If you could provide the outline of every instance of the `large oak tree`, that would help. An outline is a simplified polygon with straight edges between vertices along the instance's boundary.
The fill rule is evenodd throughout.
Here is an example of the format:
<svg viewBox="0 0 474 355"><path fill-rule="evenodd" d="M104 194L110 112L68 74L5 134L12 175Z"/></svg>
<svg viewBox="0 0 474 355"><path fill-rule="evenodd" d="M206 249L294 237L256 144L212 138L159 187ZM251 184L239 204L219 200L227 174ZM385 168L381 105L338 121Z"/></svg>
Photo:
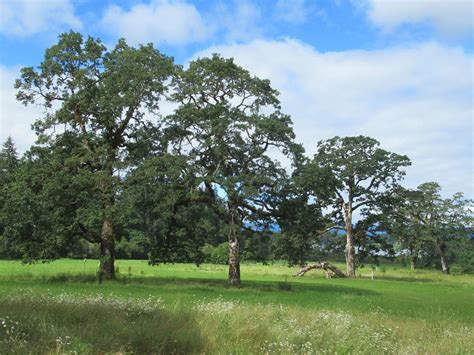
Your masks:
<svg viewBox="0 0 474 355"><path fill-rule="evenodd" d="M37 68L29 67L21 69L21 78L16 81L17 99L26 104L39 104L50 110L48 114L38 120L35 124L40 143L48 143L50 138L71 131L81 143L79 148L70 153L78 156L78 164L94 173L94 185L101 202L100 211L101 226L99 235L100 251L100 272L106 278L114 278L114 249L115 241L114 208L119 188L120 176L118 169L127 169L129 146L141 137L138 133L148 122L144 117L147 112L157 113L159 102L166 89L166 83L174 69L172 59L162 54L150 44L136 48L131 47L122 39L110 50L98 39L89 37L85 40L80 33L71 32L60 35L57 43L46 50L44 60Z"/></svg>
<svg viewBox="0 0 474 355"><path fill-rule="evenodd" d="M370 216L373 210L380 206L395 190L405 173L404 168L410 164L408 157L389 152L379 148L379 142L372 138L363 136L345 137L336 137L319 142L317 152L312 161L303 168L300 174L300 179L304 181L308 189L319 202L332 208L332 216L337 225L341 226L345 229L346 243L345 253L346 259L346 272L348 277L355 277L355 246L354 213L357 211Z"/></svg>
<svg viewBox="0 0 474 355"><path fill-rule="evenodd" d="M265 199L285 172L269 154L278 151L288 156L300 149L293 142L294 137L290 117L282 113L277 91L270 86L270 82L256 77L234 63L233 59L226 59L214 54L211 58L202 58L191 62L188 69L180 71L174 80L174 93L171 98L181 105L171 118L177 138L175 147L178 152L187 152L201 169L201 184L212 200L221 202L215 204L225 222L229 245L229 282L233 285L240 285L240 258L239 235L251 216L255 216L266 210Z"/></svg>

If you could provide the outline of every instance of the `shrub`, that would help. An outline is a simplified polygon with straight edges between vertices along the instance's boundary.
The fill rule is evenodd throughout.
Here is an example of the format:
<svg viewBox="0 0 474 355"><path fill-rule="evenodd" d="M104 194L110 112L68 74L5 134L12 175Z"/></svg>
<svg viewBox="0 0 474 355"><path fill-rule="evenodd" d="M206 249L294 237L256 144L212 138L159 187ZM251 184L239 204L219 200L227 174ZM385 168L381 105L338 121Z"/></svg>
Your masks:
<svg viewBox="0 0 474 355"><path fill-rule="evenodd" d="M225 242L220 244L213 249L211 253L211 262L215 264L228 264L229 246L228 242Z"/></svg>

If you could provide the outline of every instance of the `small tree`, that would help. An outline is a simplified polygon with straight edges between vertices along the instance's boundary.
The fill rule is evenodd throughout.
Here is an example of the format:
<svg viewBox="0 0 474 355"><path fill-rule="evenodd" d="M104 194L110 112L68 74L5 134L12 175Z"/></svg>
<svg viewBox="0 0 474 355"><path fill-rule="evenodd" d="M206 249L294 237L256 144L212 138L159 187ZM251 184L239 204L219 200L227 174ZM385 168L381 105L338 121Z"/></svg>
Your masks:
<svg viewBox="0 0 474 355"><path fill-rule="evenodd" d="M363 136L349 137L337 137L319 142L317 152L312 161L303 168L299 176L305 183L307 188L315 198L328 206L332 206L332 217L336 225L342 225L345 231L346 241L345 255L346 259L347 276L355 278L355 236L353 220L354 212L368 213L379 206L394 192L398 182L402 179L405 173L403 168L411 164L408 157L389 152L379 148L379 142L372 138Z"/></svg>
<svg viewBox="0 0 474 355"><path fill-rule="evenodd" d="M3 179L8 177L6 175L12 174L18 167L19 163L18 155L13 141L10 135L7 139L3 145L2 149L0 153L0 172L2 179L1 183L4 183Z"/></svg>
<svg viewBox="0 0 474 355"><path fill-rule="evenodd" d="M181 105L171 118L176 136L175 147L178 152L186 151L201 168L201 185L213 201L221 200L225 207L218 210L225 222L229 245L229 282L233 285L240 285L240 257L239 234L250 214L259 213L266 208L264 201L270 191L284 171L269 155L270 150L279 150L287 157L295 146L293 142L294 135L289 116L281 113L278 92L271 87L269 81L259 79L234 63L232 59L224 59L215 54L211 58L204 58L193 61L187 70L181 70L174 80L175 91L171 98ZM222 206L221 202L214 206Z"/></svg>
<svg viewBox="0 0 474 355"><path fill-rule="evenodd" d="M432 242L438 253L440 259L442 271L449 275L450 268L446 253L448 248L449 242L457 238L468 238L469 234L472 230L474 221L473 214L474 209L472 201L464 198L462 193L455 193L452 198L443 199L440 194L441 188L439 184L435 182L428 182L418 186L417 190L418 198L418 203L415 209L411 213L412 217L416 219L421 226L424 234L428 240Z"/></svg>
<svg viewBox="0 0 474 355"><path fill-rule="evenodd" d="M26 153L7 188L6 199L0 214L1 222L4 226L4 241L8 254L12 257L21 258L25 261L48 260L60 257L65 257L69 248L77 242L78 237L97 242L99 236L100 220L97 216L100 209L100 200L94 190L93 179L93 174L80 168L76 157L71 154L77 143L69 134L63 134L46 147L34 146Z"/></svg>
<svg viewBox="0 0 474 355"><path fill-rule="evenodd" d="M172 59L161 54L151 44L135 48L129 47L122 38L112 50L107 50L100 40L89 37L85 40L80 33L70 32L59 35L59 42L46 50L44 59L38 68L27 67L22 69L21 78L17 80L15 86L18 90L17 99L26 104L38 103L48 109L55 108L52 112L36 122L35 126L41 143L48 143L52 136L62 134L57 131L58 125L64 129L59 132L73 132L82 144L69 154L75 155L80 166L93 172L94 185L101 201L100 214L101 221L100 234L100 271L105 278L114 278L114 247L116 234L114 219L114 208L120 183L119 169L125 169L130 162L127 160L130 144L141 137L137 134L146 123L145 112L157 112L159 101L166 89L165 82L173 71Z"/></svg>
<svg viewBox="0 0 474 355"><path fill-rule="evenodd" d="M9 136L5 142L0 152L0 245L0 253L1 253L3 242L3 238L4 230L5 226L4 221L5 220L4 215L7 211L6 201L8 200L10 185L14 180L14 176L19 167L20 162L11 136Z"/></svg>
<svg viewBox="0 0 474 355"><path fill-rule="evenodd" d="M302 188L301 181L293 176L286 181L282 181L282 188L276 196L274 215L282 231L277 236L275 245L277 255L287 260L290 266L294 265L305 266L309 258L319 251L320 243L320 237L330 230L324 230L332 222L323 217L322 209L320 205L314 201L311 201L308 191Z"/></svg>
<svg viewBox="0 0 474 355"><path fill-rule="evenodd" d="M394 238L401 252L408 255L410 262L410 266L412 270L416 270L419 255L427 241L426 236L416 214L419 209L420 200L421 196L419 192L400 187L392 196L389 203L384 206L381 218L381 229L387 232L390 236Z"/></svg>

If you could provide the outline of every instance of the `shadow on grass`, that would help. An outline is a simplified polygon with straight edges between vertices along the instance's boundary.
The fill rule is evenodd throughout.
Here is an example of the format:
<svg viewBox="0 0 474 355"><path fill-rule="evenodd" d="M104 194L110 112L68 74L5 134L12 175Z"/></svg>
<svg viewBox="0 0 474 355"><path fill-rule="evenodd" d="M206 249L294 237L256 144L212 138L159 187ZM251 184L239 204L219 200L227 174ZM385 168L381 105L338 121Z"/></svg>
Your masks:
<svg viewBox="0 0 474 355"><path fill-rule="evenodd" d="M407 276L403 277L391 276L379 276L381 277L376 277L375 280L392 281L413 282L426 283L430 283L438 281L440 281L432 278L422 277L411 277Z"/></svg>
<svg viewBox="0 0 474 355"><path fill-rule="evenodd" d="M346 294L358 296L377 295L376 291L340 284L326 283L315 283L288 281L283 282L271 280L267 281L261 280L244 280L241 286L237 288L228 284L227 280L219 279L200 278L164 277L155 276L151 277L129 276L118 276L116 280L110 281L104 281L103 284L139 285L157 287L182 287L184 292L208 292L231 291L240 292L244 291L270 293L281 293L316 292ZM20 278L23 280L30 280L54 283L87 283L91 284L99 282L96 276L92 274L57 274L55 275L38 277Z"/></svg>

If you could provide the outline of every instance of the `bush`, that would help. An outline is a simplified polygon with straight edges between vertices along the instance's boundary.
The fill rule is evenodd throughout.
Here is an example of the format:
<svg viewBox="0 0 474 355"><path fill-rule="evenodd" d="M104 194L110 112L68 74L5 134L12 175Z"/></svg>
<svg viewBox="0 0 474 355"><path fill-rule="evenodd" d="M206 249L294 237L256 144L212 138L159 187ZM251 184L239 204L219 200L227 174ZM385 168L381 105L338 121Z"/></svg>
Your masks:
<svg viewBox="0 0 474 355"><path fill-rule="evenodd" d="M458 253L455 263L451 269L453 273L459 272L457 273L474 273L474 251L472 250L463 250Z"/></svg>
<svg viewBox="0 0 474 355"><path fill-rule="evenodd" d="M229 246L228 242L224 242L216 246L206 243L200 250L204 258L204 262L215 264L228 264Z"/></svg>
<svg viewBox="0 0 474 355"><path fill-rule="evenodd" d="M228 242L225 242L220 244L213 249L211 253L211 263L218 264L226 264L228 263L229 253L229 246Z"/></svg>

